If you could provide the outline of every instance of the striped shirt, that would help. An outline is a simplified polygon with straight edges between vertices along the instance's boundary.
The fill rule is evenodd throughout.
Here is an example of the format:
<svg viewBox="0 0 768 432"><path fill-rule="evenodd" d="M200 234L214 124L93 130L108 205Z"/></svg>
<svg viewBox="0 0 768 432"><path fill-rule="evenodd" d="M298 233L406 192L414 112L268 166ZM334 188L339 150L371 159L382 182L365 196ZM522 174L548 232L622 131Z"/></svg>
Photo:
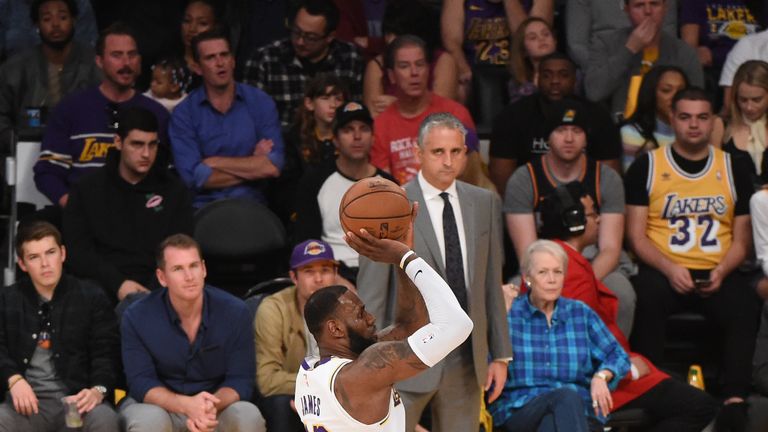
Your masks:
<svg viewBox="0 0 768 432"><path fill-rule="evenodd" d="M519 409L538 396L556 389L566 387L575 390L583 398L587 415L594 415L591 406L590 386L593 375L600 370L609 370L617 377L623 377L630 371L629 357L595 312L580 301L563 298L558 298L552 317L550 326L545 315L530 303L528 294L515 301L507 317L510 336L515 355L514 360L509 363L508 378L501 396L489 408L496 424L504 424L515 409ZM608 386L614 390L620 379L613 379Z"/></svg>

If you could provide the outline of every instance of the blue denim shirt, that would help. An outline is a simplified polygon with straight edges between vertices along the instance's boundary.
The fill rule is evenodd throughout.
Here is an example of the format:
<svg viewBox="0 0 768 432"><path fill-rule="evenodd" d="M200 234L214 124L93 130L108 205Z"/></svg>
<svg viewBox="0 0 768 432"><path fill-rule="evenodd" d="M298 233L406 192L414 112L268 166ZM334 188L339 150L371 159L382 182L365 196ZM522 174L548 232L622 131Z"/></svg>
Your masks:
<svg viewBox="0 0 768 432"><path fill-rule="evenodd" d="M248 198L265 204L265 199L262 189L262 182L256 181L242 183L234 186L218 189L203 189L204 185L214 170L203 162L205 158L213 156L240 157L252 155L256 145L262 138L271 139L274 145L268 158L281 171L284 164L284 147L278 115L274 101L265 92L245 84L235 83L235 98L231 107L226 113L222 113L214 108L208 100L204 86L195 90L174 109L169 128L169 132L175 165L182 180L194 193L193 206L198 207L221 198Z"/></svg>
<svg viewBox="0 0 768 432"><path fill-rule="evenodd" d="M241 300L217 288L205 286L201 323L194 341L190 343L181 325L181 320L171 304L166 288L156 290L129 307L123 315L121 328L122 338L122 355L130 396L141 403L148 391L156 387L164 387L177 394L192 395L205 391L212 393L223 387L233 388L239 395L241 400L250 400L255 380L255 357L252 321L249 311Z"/></svg>

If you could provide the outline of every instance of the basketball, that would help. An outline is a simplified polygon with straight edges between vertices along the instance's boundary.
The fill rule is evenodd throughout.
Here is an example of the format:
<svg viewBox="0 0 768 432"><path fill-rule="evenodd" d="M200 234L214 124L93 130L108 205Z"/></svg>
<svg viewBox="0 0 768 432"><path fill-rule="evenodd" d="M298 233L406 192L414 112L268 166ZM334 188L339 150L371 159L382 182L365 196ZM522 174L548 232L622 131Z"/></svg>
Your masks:
<svg viewBox="0 0 768 432"><path fill-rule="evenodd" d="M381 239L399 239L407 233L409 227L412 209L411 204L402 188L393 182L379 177L373 177L360 180L351 186L346 192L342 198L339 211L341 224L345 232L359 233L359 229L364 228L372 235Z"/></svg>

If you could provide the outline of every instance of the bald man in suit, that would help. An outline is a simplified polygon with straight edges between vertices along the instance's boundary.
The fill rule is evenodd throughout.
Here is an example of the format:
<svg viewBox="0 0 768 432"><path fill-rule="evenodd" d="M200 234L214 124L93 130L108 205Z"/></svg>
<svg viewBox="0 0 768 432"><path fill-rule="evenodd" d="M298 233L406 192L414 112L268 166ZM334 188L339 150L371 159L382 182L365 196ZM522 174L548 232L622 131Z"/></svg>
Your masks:
<svg viewBox="0 0 768 432"><path fill-rule="evenodd" d="M489 389L488 398L495 399L503 388L512 351L508 334L502 290L502 238L500 200L496 194L456 180L466 163L465 129L459 120L446 112L428 116L420 126L417 153L422 164L418 176L404 186L409 200L419 202L419 212L414 225L414 250L448 282L457 298L475 324L470 338L437 365L396 386L405 404L407 431L413 431L425 407L432 402L432 432L478 432L481 394L483 389ZM361 258L358 279L358 291L367 308L382 325L390 323L394 302L395 268Z"/></svg>

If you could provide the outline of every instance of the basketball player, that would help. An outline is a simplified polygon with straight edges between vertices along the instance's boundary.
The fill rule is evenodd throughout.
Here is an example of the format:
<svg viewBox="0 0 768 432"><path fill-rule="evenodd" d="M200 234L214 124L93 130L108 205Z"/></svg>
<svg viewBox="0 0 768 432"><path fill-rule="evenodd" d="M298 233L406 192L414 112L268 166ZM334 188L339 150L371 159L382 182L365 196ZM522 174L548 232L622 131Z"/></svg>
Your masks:
<svg viewBox="0 0 768 432"><path fill-rule="evenodd" d="M345 240L357 252L373 260L398 266L399 284L395 324L376 334L375 320L355 293L342 286L330 286L315 292L307 302L304 312L308 328L318 342L321 358L309 358L304 361L297 375L295 405L308 432L401 432L405 430L405 411L393 383L413 376L437 363L467 339L473 329L473 323L463 310L446 282L404 243L387 239L379 240L362 230L359 234L347 233ZM406 242L412 244L412 226Z"/></svg>
<svg viewBox="0 0 768 432"><path fill-rule="evenodd" d="M659 148L637 159L629 169L625 179L627 206L627 235L630 246L640 261L639 273L633 281L638 296L631 346L655 363L663 362L667 315L684 308L699 310L718 325L722 355L722 393L726 406L721 411L720 418L746 418L746 405L744 401L750 390L751 362L757 328L760 303L749 278L737 270L751 249L749 202L753 189L749 176L751 159L732 156L708 144L715 119L707 93L697 87L679 91L673 98L671 121L676 140L669 146Z"/></svg>

